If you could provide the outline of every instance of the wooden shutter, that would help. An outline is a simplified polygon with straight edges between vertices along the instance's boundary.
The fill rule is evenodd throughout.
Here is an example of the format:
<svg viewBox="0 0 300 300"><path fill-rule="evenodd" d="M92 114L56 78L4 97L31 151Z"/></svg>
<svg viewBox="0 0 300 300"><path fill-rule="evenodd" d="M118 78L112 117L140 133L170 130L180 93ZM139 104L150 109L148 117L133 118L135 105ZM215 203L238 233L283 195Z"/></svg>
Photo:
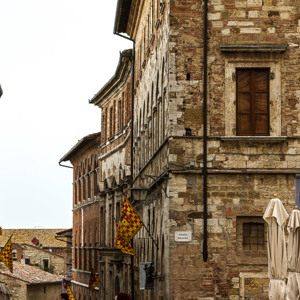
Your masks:
<svg viewBox="0 0 300 300"><path fill-rule="evenodd" d="M236 69L237 77L237 135L269 135L269 69Z"/></svg>

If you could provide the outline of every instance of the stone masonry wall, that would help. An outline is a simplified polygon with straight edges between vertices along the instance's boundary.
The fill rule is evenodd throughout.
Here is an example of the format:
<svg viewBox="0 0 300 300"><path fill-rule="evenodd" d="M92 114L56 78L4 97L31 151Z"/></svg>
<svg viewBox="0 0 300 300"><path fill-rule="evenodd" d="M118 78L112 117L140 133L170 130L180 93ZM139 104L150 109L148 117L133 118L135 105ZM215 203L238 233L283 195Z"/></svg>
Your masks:
<svg viewBox="0 0 300 300"><path fill-rule="evenodd" d="M6 284L9 288L11 292L11 300L27 300L27 287L26 283L20 280L16 280L15 278L4 275L0 273L0 282L2 282Z"/></svg>
<svg viewBox="0 0 300 300"><path fill-rule="evenodd" d="M251 283L260 281L265 283L256 292L256 299L266 299L268 282L266 244L264 250L252 251L243 249L241 242L241 220L261 220L269 200L273 197L274 191L279 191L279 196L288 212L292 211L294 200L294 175L238 174L214 174L208 176L208 261L204 264L202 255L203 227L202 186L202 176L191 172L183 174L174 173L170 182L170 189L169 194L172 199L170 206L170 261L172 272L171 289L174 299L202 299L198 296L215 297L212 299L238 299L243 296L251 295ZM175 242L174 237L176 231L191 231L193 241L185 243ZM264 274L264 277L257 278L257 274ZM248 273L248 278L244 278L244 273ZM266 241L266 225L265 227L265 243Z"/></svg>
<svg viewBox="0 0 300 300"><path fill-rule="evenodd" d="M65 267L65 258L61 256L55 255L48 251L43 251L41 248L25 245L24 246L23 254L24 258L30 258L30 264L33 265L37 265L43 267L43 259L47 259L49 262L49 269L51 265L52 266L54 267L54 274L61 275L65 275L66 272Z"/></svg>

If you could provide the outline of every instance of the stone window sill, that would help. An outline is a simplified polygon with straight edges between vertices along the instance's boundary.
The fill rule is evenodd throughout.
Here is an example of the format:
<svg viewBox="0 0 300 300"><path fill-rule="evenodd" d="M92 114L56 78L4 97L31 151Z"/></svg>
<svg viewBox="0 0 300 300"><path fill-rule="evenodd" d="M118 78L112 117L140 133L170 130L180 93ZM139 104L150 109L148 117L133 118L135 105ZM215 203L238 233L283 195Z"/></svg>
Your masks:
<svg viewBox="0 0 300 300"><path fill-rule="evenodd" d="M237 141L246 142L274 142L274 143L278 142L282 142L286 140L287 140L287 136L227 136L225 137L221 137L221 140L224 141L228 141L233 142Z"/></svg>

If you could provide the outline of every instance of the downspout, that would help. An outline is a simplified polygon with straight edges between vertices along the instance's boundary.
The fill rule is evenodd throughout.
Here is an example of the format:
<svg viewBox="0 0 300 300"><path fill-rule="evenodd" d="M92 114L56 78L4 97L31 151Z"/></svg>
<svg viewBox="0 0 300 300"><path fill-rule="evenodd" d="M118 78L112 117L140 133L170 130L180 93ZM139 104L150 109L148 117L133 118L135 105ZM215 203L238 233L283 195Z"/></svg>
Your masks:
<svg viewBox="0 0 300 300"><path fill-rule="evenodd" d="M130 177L130 187L132 187L133 177L133 155L132 151L134 143L133 137L134 121L134 87L135 59L135 42L134 40L130 38L120 34L115 31L113 33L121 37L129 40L133 42L132 61L132 81L131 102L131 154L131 163L130 170L131 168ZM132 300L134 300L134 286L135 288L134 281L134 256L131 255L131 294ZM131 191L130 199L133 199L132 190ZM131 244L133 247L132 243L133 243L131 240Z"/></svg>
<svg viewBox="0 0 300 300"><path fill-rule="evenodd" d="M203 261L206 262L208 258L207 239L208 239L207 234L207 45L208 35L207 22L208 8L207 1L209 0L204 0L204 15L203 38L203 223L204 227L203 240Z"/></svg>

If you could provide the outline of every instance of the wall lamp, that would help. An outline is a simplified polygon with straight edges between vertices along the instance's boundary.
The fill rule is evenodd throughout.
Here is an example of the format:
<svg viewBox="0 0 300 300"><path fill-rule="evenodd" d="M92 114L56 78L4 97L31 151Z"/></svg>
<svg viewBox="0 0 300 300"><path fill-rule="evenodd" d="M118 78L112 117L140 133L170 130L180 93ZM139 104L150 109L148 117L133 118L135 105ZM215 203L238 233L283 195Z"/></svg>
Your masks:
<svg viewBox="0 0 300 300"><path fill-rule="evenodd" d="M130 188L131 192L132 190L132 195L135 201L145 201L148 194L148 188L146 188L140 185Z"/></svg>

